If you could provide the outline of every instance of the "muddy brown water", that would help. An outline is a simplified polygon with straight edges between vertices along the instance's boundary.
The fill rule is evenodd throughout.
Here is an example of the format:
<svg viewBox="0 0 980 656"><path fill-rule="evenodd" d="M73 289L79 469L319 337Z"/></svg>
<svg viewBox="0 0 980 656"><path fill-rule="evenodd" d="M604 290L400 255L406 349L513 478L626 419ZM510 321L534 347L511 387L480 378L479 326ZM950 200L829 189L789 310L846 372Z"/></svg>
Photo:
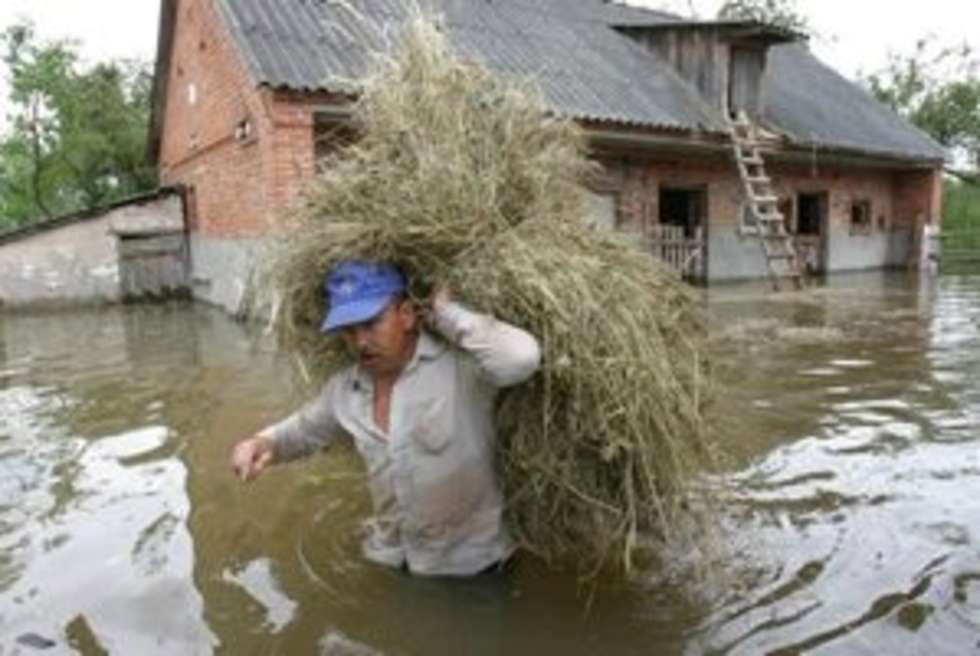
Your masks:
<svg viewBox="0 0 980 656"><path fill-rule="evenodd" d="M776 297L755 286L718 289L707 293L722 391L714 413L732 460L722 480L727 583L722 589L663 571L631 585L600 585L587 613L573 578L525 559L510 577L454 582L420 580L369 565L360 557L356 527L369 508L355 455L342 450L272 472L254 485L242 486L230 476L225 459L233 440L278 417L300 400L286 363L217 311L194 305L128 307L37 315L0 314L0 654L598 654L963 654L980 652L980 278L917 279L902 275L836 277L826 288Z"/></svg>

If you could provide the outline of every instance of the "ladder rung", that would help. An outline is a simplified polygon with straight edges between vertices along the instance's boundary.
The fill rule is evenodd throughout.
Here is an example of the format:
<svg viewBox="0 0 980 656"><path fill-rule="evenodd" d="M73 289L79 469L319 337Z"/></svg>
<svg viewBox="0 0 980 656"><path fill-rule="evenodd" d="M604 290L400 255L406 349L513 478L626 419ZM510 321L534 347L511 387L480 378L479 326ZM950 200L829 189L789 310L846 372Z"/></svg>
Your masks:
<svg viewBox="0 0 980 656"><path fill-rule="evenodd" d="M780 200L771 186L772 179L765 172L765 162L760 151L756 130L745 114L739 114L730 124L730 133L733 143L736 162L741 175L752 214L756 218L757 231L769 271L771 283L777 292L780 288L780 280L791 280L798 290L803 287L803 273L791 236L788 232L784 215L779 210Z"/></svg>

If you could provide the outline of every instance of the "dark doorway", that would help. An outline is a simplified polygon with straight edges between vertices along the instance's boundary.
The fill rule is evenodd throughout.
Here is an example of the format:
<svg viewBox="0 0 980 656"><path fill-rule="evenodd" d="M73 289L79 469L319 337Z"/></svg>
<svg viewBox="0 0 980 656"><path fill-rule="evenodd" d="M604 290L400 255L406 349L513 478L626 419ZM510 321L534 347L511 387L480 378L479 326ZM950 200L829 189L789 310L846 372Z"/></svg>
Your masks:
<svg viewBox="0 0 980 656"><path fill-rule="evenodd" d="M828 197L826 192L809 192L799 194L797 198L797 218L795 240L795 244L800 257L809 273L822 273L826 271L827 249L827 217Z"/></svg>
<svg viewBox="0 0 980 656"><path fill-rule="evenodd" d="M698 228L704 224L704 218L706 203L706 194L704 188L677 188L661 187L659 194L659 220L660 224L679 226L683 227L685 238L694 238L697 234Z"/></svg>
<svg viewBox="0 0 980 656"><path fill-rule="evenodd" d="M823 233L824 214L825 200L826 194L822 193L801 193L798 197L798 211L797 234L806 235L819 235Z"/></svg>

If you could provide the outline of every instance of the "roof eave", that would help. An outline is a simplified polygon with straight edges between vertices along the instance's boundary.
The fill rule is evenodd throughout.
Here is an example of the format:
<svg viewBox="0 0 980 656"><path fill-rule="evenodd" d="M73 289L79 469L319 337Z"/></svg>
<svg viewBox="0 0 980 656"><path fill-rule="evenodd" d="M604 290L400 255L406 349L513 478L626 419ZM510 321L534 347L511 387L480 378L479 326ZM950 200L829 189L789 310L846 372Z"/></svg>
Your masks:
<svg viewBox="0 0 980 656"><path fill-rule="evenodd" d="M789 140L784 148L774 152L777 158L798 159L803 158L807 161L818 161L822 158L831 158L850 161L856 165L863 163L873 165L888 167L926 169L941 168L945 163L945 157L937 155L933 156L903 152L869 148L850 144L837 144Z"/></svg>
<svg viewBox="0 0 980 656"><path fill-rule="evenodd" d="M627 31L648 31L652 32L690 30L716 29L725 33L726 38L736 41L754 40L771 45L809 41L809 36L802 32L760 21L749 20L683 21L671 22L652 22L648 24L615 24L611 26L616 29Z"/></svg>
<svg viewBox="0 0 980 656"><path fill-rule="evenodd" d="M587 138L594 143L615 148L645 148L704 155L710 153L728 156L732 147L729 134L707 130L695 130L666 126L644 125L592 120L584 125ZM783 144L764 149L764 154L776 161L803 162L808 163L826 161L857 167L861 166L878 168L927 170L941 168L945 160L940 157L871 149L855 146L785 140Z"/></svg>
<svg viewBox="0 0 980 656"><path fill-rule="evenodd" d="M183 202L185 190L181 185L174 186L163 186L153 190L136 194L114 201L109 204L80 210L64 215L21 225L11 229L0 232L0 245L18 241L39 234L78 223L101 218L113 210L129 205L141 205L171 195L178 195Z"/></svg>

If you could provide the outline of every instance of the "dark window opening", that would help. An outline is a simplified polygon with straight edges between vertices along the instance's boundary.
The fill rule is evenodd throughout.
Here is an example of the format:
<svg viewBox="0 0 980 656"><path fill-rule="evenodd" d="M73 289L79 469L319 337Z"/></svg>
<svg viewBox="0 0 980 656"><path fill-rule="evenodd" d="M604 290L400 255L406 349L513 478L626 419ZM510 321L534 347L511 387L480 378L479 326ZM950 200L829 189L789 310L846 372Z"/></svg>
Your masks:
<svg viewBox="0 0 980 656"><path fill-rule="evenodd" d="M323 160L337 155L342 151L356 142L359 135L355 130L345 124L316 122L314 129L314 159L319 164Z"/></svg>
<svg viewBox="0 0 980 656"><path fill-rule="evenodd" d="M852 233L857 232L870 232L872 225L872 210L870 200L863 199L853 201L851 205L850 222Z"/></svg>
<svg viewBox="0 0 980 656"><path fill-rule="evenodd" d="M798 195L797 204L797 234L804 235L821 235L823 228L823 203L822 194L814 193L803 193Z"/></svg>
<svg viewBox="0 0 980 656"><path fill-rule="evenodd" d="M684 237L689 238L695 237L698 228L703 225L706 202L706 193L704 189L661 188L659 195L659 220L660 224L679 226L684 227Z"/></svg>

